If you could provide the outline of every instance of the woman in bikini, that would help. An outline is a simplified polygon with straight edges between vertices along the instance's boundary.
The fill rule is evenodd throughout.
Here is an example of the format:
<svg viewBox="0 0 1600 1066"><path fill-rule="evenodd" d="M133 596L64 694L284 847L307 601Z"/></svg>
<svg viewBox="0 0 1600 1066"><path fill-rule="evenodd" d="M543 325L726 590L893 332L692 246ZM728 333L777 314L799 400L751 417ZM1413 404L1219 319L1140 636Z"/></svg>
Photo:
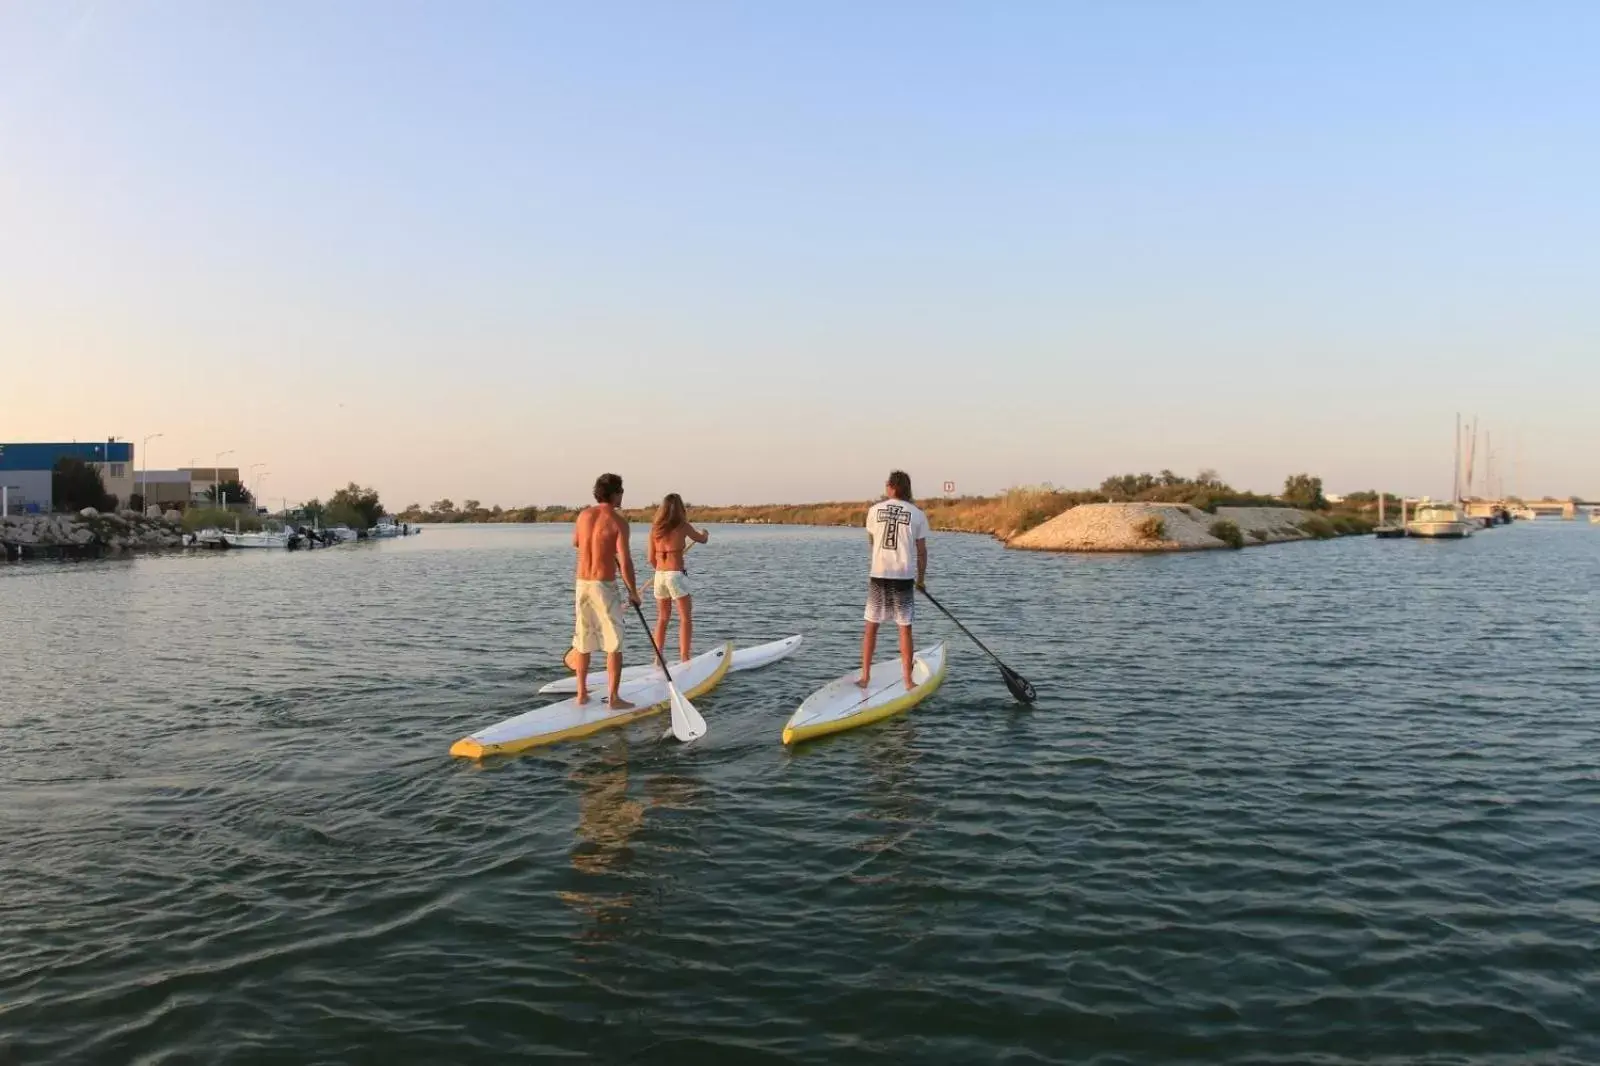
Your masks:
<svg viewBox="0 0 1600 1066"><path fill-rule="evenodd" d="M708 540L708 532L694 528L687 520L685 506L680 495L672 492L663 499L652 527L649 539L649 563L655 571L653 591L658 604L655 640L664 653L666 634L675 603L680 617L679 657L682 662L690 659L693 633L692 600L686 579L684 557L691 542L705 544Z"/></svg>

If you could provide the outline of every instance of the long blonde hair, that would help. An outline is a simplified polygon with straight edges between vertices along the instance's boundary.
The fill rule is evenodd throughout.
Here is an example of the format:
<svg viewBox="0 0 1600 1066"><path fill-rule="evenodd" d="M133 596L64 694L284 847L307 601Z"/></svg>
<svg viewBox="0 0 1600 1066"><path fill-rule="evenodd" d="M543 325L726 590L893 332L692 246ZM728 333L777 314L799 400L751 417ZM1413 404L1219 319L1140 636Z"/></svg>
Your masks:
<svg viewBox="0 0 1600 1066"><path fill-rule="evenodd" d="M670 493L663 498L653 523L651 536L658 540L663 539L686 522L686 508L681 496L676 493Z"/></svg>

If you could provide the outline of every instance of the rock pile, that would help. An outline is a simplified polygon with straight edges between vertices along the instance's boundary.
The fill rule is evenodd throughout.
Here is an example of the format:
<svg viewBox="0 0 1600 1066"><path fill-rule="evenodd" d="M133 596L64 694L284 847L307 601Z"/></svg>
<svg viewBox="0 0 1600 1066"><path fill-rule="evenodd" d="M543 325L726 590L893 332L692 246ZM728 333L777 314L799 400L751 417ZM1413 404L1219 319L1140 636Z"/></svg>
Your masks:
<svg viewBox="0 0 1600 1066"><path fill-rule="evenodd" d="M1084 504L1070 509L1047 522L1010 540L1008 546L1021 549L1092 552L1135 552L1219 549L1228 545L1210 532L1212 524L1227 520L1237 526L1247 545L1309 539L1302 525L1312 516L1296 509L1269 507L1219 507L1214 515L1185 504L1131 503Z"/></svg>
<svg viewBox="0 0 1600 1066"><path fill-rule="evenodd" d="M177 548L182 546L181 526L164 518L148 518L136 512L102 513L87 507L77 515L48 514L0 516L0 542L6 546L6 557L13 558L29 555L116 553Z"/></svg>

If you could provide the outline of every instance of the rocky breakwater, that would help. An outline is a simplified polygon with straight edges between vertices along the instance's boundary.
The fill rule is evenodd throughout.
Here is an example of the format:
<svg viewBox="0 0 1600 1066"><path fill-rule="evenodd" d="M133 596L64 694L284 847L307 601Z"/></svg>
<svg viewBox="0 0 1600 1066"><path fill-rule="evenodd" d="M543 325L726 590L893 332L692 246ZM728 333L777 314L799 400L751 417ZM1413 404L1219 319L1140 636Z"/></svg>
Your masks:
<svg viewBox="0 0 1600 1066"><path fill-rule="evenodd" d="M1213 514L1185 504L1135 503L1101 503L1076 506L1039 526L1009 539L1008 547L1029 550L1092 552L1153 552L1233 548L1297 540L1322 539L1362 529L1337 527L1324 517L1287 507L1218 507Z"/></svg>
<svg viewBox="0 0 1600 1066"><path fill-rule="evenodd" d="M131 511L101 513L91 507L76 514L22 515L0 516L0 547L6 560L32 558L88 557L129 552L180 548L183 542L178 512L170 511L163 517L147 517Z"/></svg>

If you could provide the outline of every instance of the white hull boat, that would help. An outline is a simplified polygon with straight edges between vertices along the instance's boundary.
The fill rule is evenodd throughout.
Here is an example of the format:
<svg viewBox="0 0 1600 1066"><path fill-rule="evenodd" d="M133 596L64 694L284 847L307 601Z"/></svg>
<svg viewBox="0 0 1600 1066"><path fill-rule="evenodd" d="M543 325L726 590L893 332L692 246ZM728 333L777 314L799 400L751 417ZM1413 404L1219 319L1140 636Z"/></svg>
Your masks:
<svg viewBox="0 0 1600 1066"><path fill-rule="evenodd" d="M222 538L230 548L271 549L283 550L289 546L291 535L284 532L262 531L263 532L223 533Z"/></svg>
<svg viewBox="0 0 1600 1066"><path fill-rule="evenodd" d="M1482 526L1478 519L1470 518L1458 504L1425 502L1419 506L1405 526L1409 537L1444 539L1459 539L1467 537Z"/></svg>

